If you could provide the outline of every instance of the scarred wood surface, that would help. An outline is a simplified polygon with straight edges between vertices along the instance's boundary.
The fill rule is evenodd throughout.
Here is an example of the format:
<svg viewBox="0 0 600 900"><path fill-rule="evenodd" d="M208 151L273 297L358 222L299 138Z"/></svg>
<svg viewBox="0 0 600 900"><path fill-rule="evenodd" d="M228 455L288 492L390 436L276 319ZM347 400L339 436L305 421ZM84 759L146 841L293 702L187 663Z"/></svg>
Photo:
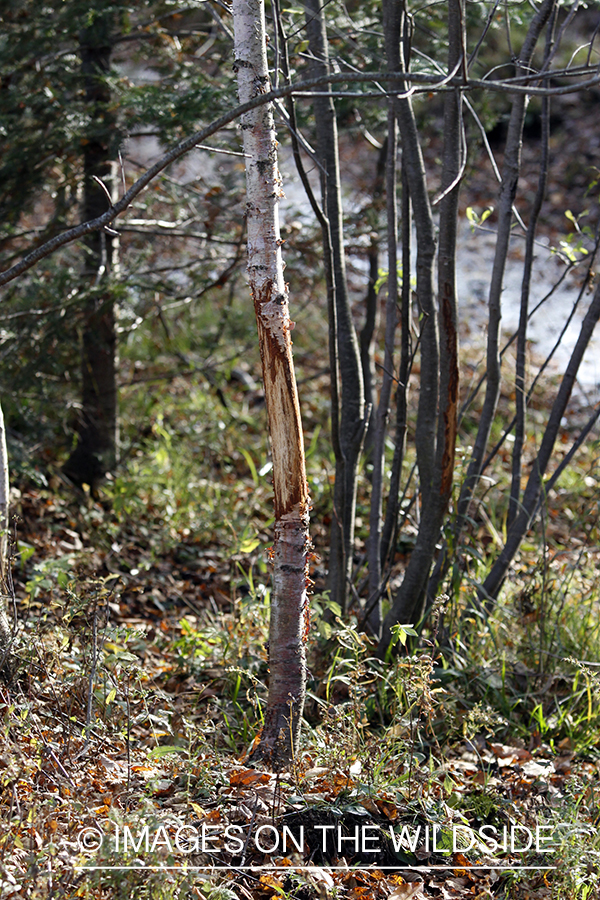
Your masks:
<svg viewBox="0 0 600 900"><path fill-rule="evenodd" d="M273 588L271 606L269 661L270 670L268 703L261 742L255 754L277 766L290 760L296 751L305 693L305 655L304 640L308 611L309 500L299 402L293 363L288 288L284 280L278 210L282 189L277 163L277 146L271 104L247 112L241 120L246 161L248 257L249 284L255 307L266 403L272 447L275 524ZM236 69L240 103L245 102L270 89L267 65L264 8L263 0L233 0Z"/></svg>

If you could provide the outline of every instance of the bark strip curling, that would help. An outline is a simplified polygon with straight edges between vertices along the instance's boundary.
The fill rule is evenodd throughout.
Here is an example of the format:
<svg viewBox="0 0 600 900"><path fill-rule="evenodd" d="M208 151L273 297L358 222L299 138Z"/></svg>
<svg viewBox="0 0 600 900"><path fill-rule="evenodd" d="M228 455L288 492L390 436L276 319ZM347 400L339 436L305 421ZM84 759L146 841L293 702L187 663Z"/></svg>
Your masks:
<svg viewBox="0 0 600 900"><path fill-rule="evenodd" d="M271 603L269 651L270 675L268 701L261 741L253 755L278 768L288 763L297 751L306 680L305 640L308 612L309 503L299 402L293 363L288 288L284 281L278 209L281 190L272 107L270 103L247 112L241 119L246 165L248 256L249 283L255 306L266 403L272 447L275 522L273 587ZM235 69L237 73L239 97L242 104L270 90L267 63L264 0L234 0L232 7L235 39Z"/></svg>

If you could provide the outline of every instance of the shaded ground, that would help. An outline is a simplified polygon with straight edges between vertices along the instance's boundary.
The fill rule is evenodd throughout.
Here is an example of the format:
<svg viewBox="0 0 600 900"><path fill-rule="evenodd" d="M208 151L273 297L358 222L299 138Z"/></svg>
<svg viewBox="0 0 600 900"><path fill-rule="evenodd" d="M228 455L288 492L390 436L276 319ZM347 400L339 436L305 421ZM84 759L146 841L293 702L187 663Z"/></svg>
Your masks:
<svg viewBox="0 0 600 900"><path fill-rule="evenodd" d="M469 741L447 727L464 701L453 683L432 672L430 655L400 662L397 678L408 677L416 699L407 698L413 725L393 715L386 728L371 728L361 712L379 677L358 654L347 668L330 673L331 692L317 689L328 679L315 668L320 726L306 729L302 753L291 771L275 774L244 766L239 747L249 746L258 726L252 704L266 675L265 618L260 612L261 597L244 588L220 553L198 553L192 565L181 547L141 572L139 542L108 551L90 545L80 517L89 522L106 515L98 505L80 506L38 490L22 492L20 538L58 561L36 595L16 570L17 595L35 594L21 606L20 672L0 693L3 733L0 760L3 897L141 896L150 884L159 896L178 896L181 889L206 897L378 898L554 897L565 882L565 867L582 866L580 880L595 878L598 761L568 738L551 746L536 727L529 736L495 741L484 718L468 727ZM61 578L60 561L75 551L80 562L77 583ZM569 694L570 687L550 677L545 689ZM515 670L510 683L534 676Z"/></svg>

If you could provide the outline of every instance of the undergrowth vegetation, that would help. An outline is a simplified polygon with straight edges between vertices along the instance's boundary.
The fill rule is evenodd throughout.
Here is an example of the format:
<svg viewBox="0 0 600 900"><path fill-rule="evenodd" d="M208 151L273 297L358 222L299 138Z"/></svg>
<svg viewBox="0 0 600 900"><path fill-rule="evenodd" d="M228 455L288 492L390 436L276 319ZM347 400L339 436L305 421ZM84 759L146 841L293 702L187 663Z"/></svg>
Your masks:
<svg viewBox="0 0 600 900"><path fill-rule="evenodd" d="M0 394L9 446L12 559L5 592L15 629L7 654L0 652L0 900L588 900L600 896L600 455L597 384L579 368L569 404L550 417L577 333L596 301L598 277L597 3L554 4L545 49L520 57L537 3L424 4L409 15L406 5L353 0L321 6L312 1L287 8L265 4L276 27L266 49L277 84L310 76L318 56L310 32L321 13L328 21L332 72L398 71L386 47L392 5L402 17L403 81L391 81L389 109L380 83L333 84L340 145L331 169L317 107L310 91L276 107L302 144L298 149L278 120L281 232L293 338L311 506L309 570L295 565L303 601L310 585L310 619L302 606L307 690L299 748L286 768L261 766L254 755L267 715L274 520L273 469L254 309L244 271L249 236L240 121L231 121L154 180L94 243L72 243L9 283L0 324ZM237 70L229 4L221 3L21 2L3 11L0 50L2 269L86 216L88 190L125 191L165 148L231 107ZM101 471L68 464L107 414L111 446L85 449L105 456ZM528 520L490 594L485 583L524 510ZM91 376L90 345L102 350L108 389ZM304 188L320 179L325 174L320 224ZM350 381L344 360L356 328L362 351ZM389 645L376 642L404 587L401 604ZM538 508L526 508L527 487L536 473L544 483ZM358 455L356 520L346 476ZM89 151L104 140L104 168L89 169ZM424 162L411 170L411 119ZM83 77L91 44L104 66ZM106 15L107 33L96 46L90 27ZM554 448L547 464L536 464L546 435ZM429 297L438 249L439 297ZM344 209L334 211L338 163ZM93 80L106 89L102 103L89 96ZM500 308L516 333L500 333ZM439 561L439 590L426 582ZM344 221L336 251L331 224ZM377 531L391 509L387 540ZM446 265L457 244L457 275ZM297 627L294 662L304 657ZM356 398L356 422L343 422Z"/></svg>
<svg viewBox="0 0 600 900"><path fill-rule="evenodd" d="M448 896L511 897L593 897L597 891L598 743L600 739L600 644L596 497L598 448L591 442L558 485L491 615L472 609L472 591L505 527L505 464L500 453L471 524L471 542L455 565L453 599L442 596L424 632L413 622L397 628L388 658L377 660L357 606L346 619L328 599L322 559L328 531L319 511L327 508L333 473L321 444L327 423L318 380L305 386L309 478L314 496L315 542L307 704L301 751L289 772L272 775L243 763L262 725L268 675L270 467L260 389L222 378L217 388L198 377L144 389L145 431L124 428L125 462L97 497L73 495L47 461L19 474L13 490L15 521L13 572L19 627L14 647L15 669L1 696L2 886L5 896L108 897L244 897L256 891L268 897L408 897L421 888L422 866L439 867ZM400 575L411 547L412 511L408 509L393 568ZM377 858L352 837L365 830L379 839ZM552 852L535 845L536 825L552 836ZM286 825L290 843L285 847L272 843ZM485 840L469 841L486 825Z"/></svg>

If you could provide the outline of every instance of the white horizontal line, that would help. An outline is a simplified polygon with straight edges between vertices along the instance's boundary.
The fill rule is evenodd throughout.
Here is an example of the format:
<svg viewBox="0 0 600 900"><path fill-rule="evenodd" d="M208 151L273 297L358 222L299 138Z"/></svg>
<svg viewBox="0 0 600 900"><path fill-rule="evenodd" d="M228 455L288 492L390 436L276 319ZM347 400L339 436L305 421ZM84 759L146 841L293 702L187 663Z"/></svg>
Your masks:
<svg viewBox="0 0 600 900"><path fill-rule="evenodd" d="M292 864L288 865L276 866L254 866L250 865L214 866L171 866L149 865L127 866L74 866L74 869L82 871L98 871L102 870L123 871L144 871L148 870L167 871L264 871L268 872L277 871L338 871L351 872L364 871L368 872L383 871L427 871L457 869L468 871L478 870L511 871L542 871L557 870L559 866L499 866L493 865L481 866L477 865L471 866L455 864L428 866L415 866L405 865L365 867L331 866L304 866Z"/></svg>

